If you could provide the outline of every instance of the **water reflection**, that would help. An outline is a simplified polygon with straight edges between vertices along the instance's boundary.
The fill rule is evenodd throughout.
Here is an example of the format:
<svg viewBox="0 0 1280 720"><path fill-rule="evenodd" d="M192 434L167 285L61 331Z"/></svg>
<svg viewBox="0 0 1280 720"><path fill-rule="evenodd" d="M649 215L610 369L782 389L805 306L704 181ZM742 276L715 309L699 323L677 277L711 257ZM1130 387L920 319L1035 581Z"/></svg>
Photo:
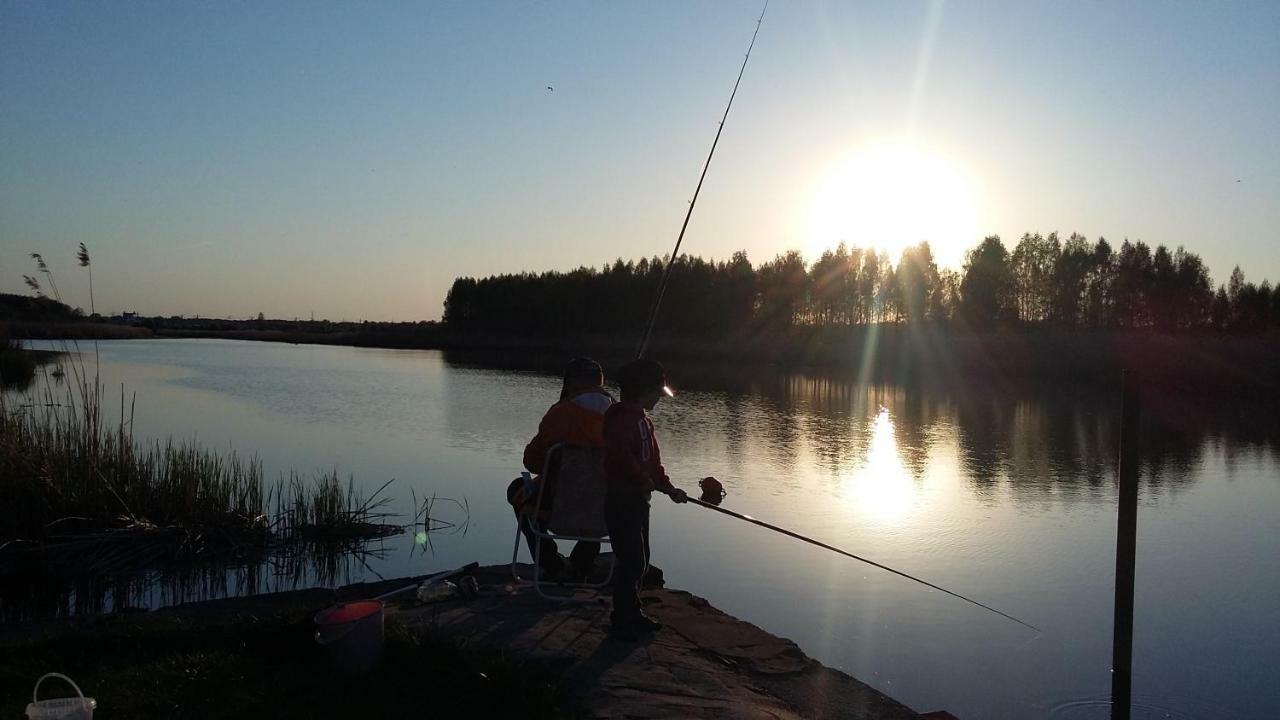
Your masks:
<svg viewBox="0 0 1280 720"><path fill-rule="evenodd" d="M821 468L833 487L839 487L866 463L882 407L889 412L898 461L916 480L922 477L939 447L955 447L957 464L970 492L981 501L1007 496L1019 502L1053 499L1090 501L1107 496L1114 474L1118 439L1119 377L1111 389L1103 382L1038 386L1012 382L948 383L919 381L897 384L860 380L857 371L772 373L757 369L678 365L671 370L682 388L681 408L661 407L678 432L714 433L714 444L733 474L751 474L764 458L773 468L788 469L807 462ZM1193 393L1160 387L1144 394L1143 483L1157 493L1176 493L1199 477L1197 470L1206 451L1219 446L1229 469L1239 451L1256 447L1280 455L1280 415L1271 410L1275 399L1227 392ZM473 355L457 360L446 354L445 361L461 373L483 373L486 357ZM477 397L462 394L449 398L461 416L476 412ZM488 377L528 384L531 374L489 373ZM558 370L557 360L545 357L539 371ZM773 478L784 487L795 487L787 472ZM514 360L505 356L497 365L510 369ZM695 428L682 422L695 417L702 422Z"/></svg>
<svg viewBox="0 0 1280 720"><path fill-rule="evenodd" d="M798 374L751 384L723 400L723 445L730 463L737 467L759 458L762 447L770 463L787 468L810 461L842 486L873 473L886 478L922 478L938 450L954 444L960 471L970 491L979 499L1008 496L1016 501L1054 499L1087 501L1110 495L1118 447L1118 399L1098 392L1042 392L1036 395L955 393L927 387L863 385L836 378ZM1264 402L1152 393L1144 411L1142 481L1156 493L1175 493L1199 477L1197 470L1206 452L1222 453L1228 466L1242 449L1254 446L1280 453L1280 423ZM894 487L897 480L886 480L886 487ZM904 491L891 493L895 497L907 497Z"/></svg>
<svg viewBox="0 0 1280 720"><path fill-rule="evenodd" d="M880 523L890 524L900 519L910 511L914 494L914 483L912 474L904 463L895 435L894 424L887 409L882 407L872 423L865 457L860 466L845 479L845 491L855 510Z"/></svg>
<svg viewBox="0 0 1280 720"><path fill-rule="evenodd" d="M359 573L386 557L393 549L380 540L345 543L301 543L273 551L245 555L240 553L196 555L181 562L153 563L106 572L78 572L76 563L60 558L54 561L41 552L0 554L0 624L48 618L82 616L168 606L215 599L347 584Z"/></svg>

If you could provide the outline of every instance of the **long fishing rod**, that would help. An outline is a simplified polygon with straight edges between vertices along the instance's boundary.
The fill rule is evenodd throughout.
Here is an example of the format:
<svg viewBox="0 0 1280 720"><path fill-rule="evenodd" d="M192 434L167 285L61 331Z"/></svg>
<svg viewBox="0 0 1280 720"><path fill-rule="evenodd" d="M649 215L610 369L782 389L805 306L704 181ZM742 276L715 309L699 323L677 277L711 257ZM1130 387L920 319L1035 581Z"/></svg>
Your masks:
<svg viewBox="0 0 1280 720"><path fill-rule="evenodd" d="M1039 628L1001 611L962 595L884 565L788 530L689 496L688 502L774 531L837 553L873 566L924 585L982 608L1036 631L1041 632Z"/></svg>
<svg viewBox="0 0 1280 720"><path fill-rule="evenodd" d="M643 357L647 349L673 266L677 260L680 247L708 170L744 72L769 3L766 0L761 13L728 102L725 109L690 203L672 253L664 269L656 295L651 307L645 330L637 351L637 358Z"/></svg>

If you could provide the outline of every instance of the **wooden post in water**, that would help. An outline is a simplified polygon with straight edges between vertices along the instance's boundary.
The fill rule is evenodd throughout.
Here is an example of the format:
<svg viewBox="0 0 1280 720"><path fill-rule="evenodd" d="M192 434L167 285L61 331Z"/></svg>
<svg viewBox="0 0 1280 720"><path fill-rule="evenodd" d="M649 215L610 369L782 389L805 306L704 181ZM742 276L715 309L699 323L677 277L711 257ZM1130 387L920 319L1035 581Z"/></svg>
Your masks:
<svg viewBox="0 0 1280 720"><path fill-rule="evenodd" d="M1116 554L1112 673L1112 701L1111 716L1113 720L1129 720L1132 683L1131 677L1135 574L1137 505L1140 452L1139 429L1140 421L1139 376L1135 371L1125 370L1122 375L1122 397L1121 430L1118 475L1119 482L1118 523Z"/></svg>

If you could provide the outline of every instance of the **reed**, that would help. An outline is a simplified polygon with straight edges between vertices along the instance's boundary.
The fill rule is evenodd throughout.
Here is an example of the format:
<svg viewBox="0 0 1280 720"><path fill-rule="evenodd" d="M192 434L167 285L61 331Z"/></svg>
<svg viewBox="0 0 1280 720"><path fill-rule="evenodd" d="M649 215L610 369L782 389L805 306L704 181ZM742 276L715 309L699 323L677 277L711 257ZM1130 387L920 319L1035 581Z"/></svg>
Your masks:
<svg viewBox="0 0 1280 720"><path fill-rule="evenodd" d="M101 388L85 380L57 394L51 386L23 397L0 396L0 492L7 498L10 511L0 515L0 539L42 540L69 535L84 535L109 531L180 527L196 534L211 528L240 531L264 526L265 492L261 464L232 454L222 455L186 442L164 441L141 445L132 436L132 417L124 416L114 425L104 422L101 404Z"/></svg>
<svg viewBox="0 0 1280 720"><path fill-rule="evenodd" d="M345 489L335 470L320 475L310 483L294 471L280 487L275 514L277 523L276 532L280 537L308 542L343 541L398 534L405 529L401 526L384 522L392 517L383 510L390 500L381 494L393 481L388 481L367 498L357 492L353 478L348 478Z"/></svg>

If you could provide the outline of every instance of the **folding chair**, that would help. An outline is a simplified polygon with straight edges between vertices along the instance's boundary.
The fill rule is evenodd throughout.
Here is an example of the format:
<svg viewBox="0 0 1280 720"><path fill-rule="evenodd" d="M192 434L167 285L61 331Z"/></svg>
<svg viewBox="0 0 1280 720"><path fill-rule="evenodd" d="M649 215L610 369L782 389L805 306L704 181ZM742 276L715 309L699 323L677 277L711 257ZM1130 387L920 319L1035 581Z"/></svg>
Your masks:
<svg viewBox="0 0 1280 720"><path fill-rule="evenodd" d="M605 479L603 467L603 448L558 444L548 451L537 491L533 514L524 518L536 539L598 542L605 546L610 544L604 517ZM542 542L535 542L533 584L539 595L547 599L566 600L571 597L549 595L543 591L541 575ZM565 587L600 589L610 584L614 570L614 563L611 557L608 575L601 583L565 583ZM522 538L522 532L518 521L511 570L514 579L520 579L515 571ZM556 486L551 498L545 498L549 481ZM551 505L545 521L541 520L545 500Z"/></svg>

